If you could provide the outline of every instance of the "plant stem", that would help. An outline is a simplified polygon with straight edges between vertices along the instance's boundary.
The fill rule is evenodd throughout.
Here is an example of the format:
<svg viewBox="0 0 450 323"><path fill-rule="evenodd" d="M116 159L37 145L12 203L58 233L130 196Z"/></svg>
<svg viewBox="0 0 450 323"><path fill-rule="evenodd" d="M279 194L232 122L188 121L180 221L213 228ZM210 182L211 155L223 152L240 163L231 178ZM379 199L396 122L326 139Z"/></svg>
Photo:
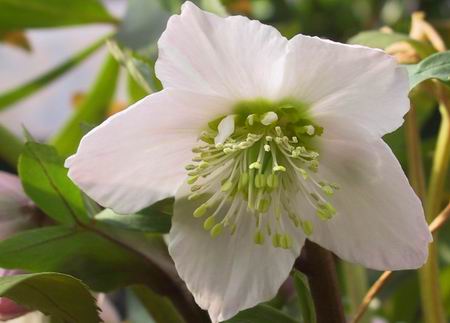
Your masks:
<svg viewBox="0 0 450 323"><path fill-rule="evenodd" d="M430 222L436 217L440 210L443 199L443 194L449 165L450 151L450 106L447 94L441 86L437 83L440 105L441 121L430 178L430 182L427 197L425 211L427 221ZM430 245L428 261L420 271L420 282L424 322L428 323L445 323L445 313L440 292L436 236L434 236L435 242Z"/></svg>
<svg viewBox="0 0 450 323"><path fill-rule="evenodd" d="M305 245L300 256L296 262L295 267L307 276L316 312L317 323L345 323L345 318L341 299L339 289L336 271L333 255L329 251L306 239Z"/></svg>
<svg viewBox="0 0 450 323"><path fill-rule="evenodd" d="M417 115L415 106L411 104L411 107L405 118L405 136L407 149L408 171L408 177L411 185L414 190L423 203L426 192L425 185L425 180L423 162L421 154L421 143L420 134L417 123Z"/></svg>
<svg viewBox="0 0 450 323"><path fill-rule="evenodd" d="M343 261L339 264L341 265L341 269L344 275L345 288L349 306L350 313L355 313L359 305L362 301L368 288L368 281L367 272L365 268L359 265ZM360 319L362 323L366 323L371 322L370 312L366 312L364 316Z"/></svg>

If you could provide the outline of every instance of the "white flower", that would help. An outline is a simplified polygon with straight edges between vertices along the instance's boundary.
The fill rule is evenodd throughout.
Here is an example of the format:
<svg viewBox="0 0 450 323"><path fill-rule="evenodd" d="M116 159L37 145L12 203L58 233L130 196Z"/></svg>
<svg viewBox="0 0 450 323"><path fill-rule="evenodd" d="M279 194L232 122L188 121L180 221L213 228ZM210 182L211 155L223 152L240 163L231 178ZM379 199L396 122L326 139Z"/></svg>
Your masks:
<svg viewBox="0 0 450 323"><path fill-rule="evenodd" d="M240 16L222 18L202 11L190 2L185 2L181 15L173 16L159 42L159 58L156 65L157 74L165 89L149 96L109 119L84 137L76 154L67 160L69 175L82 189L99 203L120 213L135 212L163 198L176 195L169 249L179 273L201 307L208 310L213 322L228 319L241 310L272 298L288 275L306 237L347 260L380 270L416 268L424 263L431 237L424 219L421 203L411 188L398 162L381 137L399 127L409 107L407 74L392 58L382 51L299 35L288 41L273 28Z"/></svg>

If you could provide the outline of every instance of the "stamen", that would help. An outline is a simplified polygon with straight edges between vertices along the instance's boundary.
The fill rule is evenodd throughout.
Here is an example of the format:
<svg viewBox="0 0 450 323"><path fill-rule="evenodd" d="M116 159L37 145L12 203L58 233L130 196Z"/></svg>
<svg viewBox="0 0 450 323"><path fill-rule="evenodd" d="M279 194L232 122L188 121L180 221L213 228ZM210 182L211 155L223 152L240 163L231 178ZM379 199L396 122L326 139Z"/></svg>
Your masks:
<svg viewBox="0 0 450 323"><path fill-rule="evenodd" d="M325 181L320 178L319 161L319 152L312 147L313 138L321 135L324 129L316 125L308 117L302 106L286 102L282 104L269 104L266 109L258 108L238 111L234 114L214 120L208 124L209 128L201 133L199 138L202 142L191 150L195 155L186 167L191 193L187 199L195 201L203 197L203 201L193 212L194 218L203 218L203 228L208 231L212 238L216 238L225 231L234 236L243 216L251 216L257 222L250 236L255 244L260 245L264 244L267 235L275 248L289 249L293 247L294 240L291 229L301 230L307 236L313 235L313 223L298 214L297 198L301 196L315 211L307 217L316 216L325 221L336 215L337 211L333 206L331 199L339 188L336 184Z"/></svg>

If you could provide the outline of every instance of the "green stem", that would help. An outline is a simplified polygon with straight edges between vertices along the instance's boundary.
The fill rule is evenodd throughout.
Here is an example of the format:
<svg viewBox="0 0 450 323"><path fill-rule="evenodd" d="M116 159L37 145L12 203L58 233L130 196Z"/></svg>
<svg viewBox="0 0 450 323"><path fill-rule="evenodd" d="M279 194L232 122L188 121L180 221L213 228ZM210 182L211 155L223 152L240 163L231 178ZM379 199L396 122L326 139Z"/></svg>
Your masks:
<svg viewBox="0 0 450 323"><path fill-rule="evenodd" d="M367 272L365 268L359 265L348 263L342 260L341 267L345 278L344 280L346 292L350 307L350 312L355 313L362 302L365 295L368 289L369 289L368 282ZM371 316L369 312L366 312L360 320L361 323L367 323L371 321Z"/></svg>
<svg viewBox="0 0 450 323"><path fill-rule="evenodd" d="M0 125L0 159L6 162L15 169L17 166L18 159L23 149L23 142L17 137L4 127Z"/></svg>
<svg viewBox="0 0 450 323"><path fill-rule="evenodd" d="M430 181L425 210L426 218L429 223L436 217L440 210L442 205L444 188L449 166L450 152L450 106L448 98L445 93L441 93L440 107L439 107L442 118L435 151L433 164L430 177ZM436 238L436 234L434 235L435 242L430 245L428 261L420 271L420 282L422 301L424 322L429 323L445 323L445 313L442 301L439 282L439 273Z"/></svg>
<svg viewBox="0 0 450 323"><path fill-rule="evenodd" d="M426 193L425 184L425 180L423 162L421 154L421 140L417 122L417 115L415 106L411 105L410 111L408 113L405 118L405 135L407 150L408 172L408 177L411 185L418 196L422 201L423 204Z"/></svg>

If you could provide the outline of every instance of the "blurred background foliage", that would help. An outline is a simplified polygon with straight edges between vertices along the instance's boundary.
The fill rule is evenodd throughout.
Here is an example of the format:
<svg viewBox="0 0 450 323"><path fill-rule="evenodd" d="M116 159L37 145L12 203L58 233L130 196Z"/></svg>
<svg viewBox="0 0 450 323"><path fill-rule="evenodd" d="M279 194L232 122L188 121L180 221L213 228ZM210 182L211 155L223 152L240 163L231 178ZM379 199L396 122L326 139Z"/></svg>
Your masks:
<svg viewBox="0 0 450 323"><path fill-rule="evenodd" d="M74 152L82 135L107 117L148 94L161 89L161 85L154 74L154 63L157 57L156 43L170 15L179 11L181 0L106 0L102 2L94 0L0 0L0 169L16 172L17 159L22 151L29 152L32 147L23 148L23 126L38 140L53 144L60 155L67 156ZM446 0L222 0L195 0L197 4L218 14L241 14L274 26L284 35L289 38L299 33L345 42L363 30L375 30L387 25L397 32L408 34L411 22L411 14L418 10L426 12L427 19L438 30L445 41L450 45L450 1ZM416 271L397 272L372 304L364 320L368 322L376 319L380 322L422 322L418 280ZM440 119L436 103L427 91L419 89L412 93L417 110L425 169L429 175ZM370 285L381 274L339 261L339 275L347 313L353 313ZM160 321L152 302L159 302L151 292L136 289L119 294L118 303L123 311L126 306L132 313L132 322ZM450 318L450 225L441 230L439 241L440 284L447 317ZM298 299L295 293L288 293L286 298L283 291L269 305L295 317L308 305L298 306ZM408 165L404 131L403 127L385 138L407 171ZM44 268L36 263L24 265L27 270L55 270L60 267L49 265ZM82 273L83 268L74 268L69 273L91 281L92 277ZM123 219L103 214L109 222L123 227ZM100 265L107 266L111 264L124 267L123 260L116 257ZM157 224L167 230L167 224L136 222L152 230ZM90 256L95 257L102 253L100 244L97 250L92 250ZM256 316L248 314L251 322L265 322ZM448 202L450 185L447 181L445 196ZM297 277L296 285L302 294L301 280ZM99 239L90 232L89 242ZM10 262L0 257L0 266ZM108 283L117 286L119 277ZM135 222L124 224L129 227L137 226ZM80 246L84 243L81 238L75 242ZM262 311L270 317L270 308ZM39 154L44 148L34 147ZM133 259L133 263L139 263L139 259Z"/></svg>

